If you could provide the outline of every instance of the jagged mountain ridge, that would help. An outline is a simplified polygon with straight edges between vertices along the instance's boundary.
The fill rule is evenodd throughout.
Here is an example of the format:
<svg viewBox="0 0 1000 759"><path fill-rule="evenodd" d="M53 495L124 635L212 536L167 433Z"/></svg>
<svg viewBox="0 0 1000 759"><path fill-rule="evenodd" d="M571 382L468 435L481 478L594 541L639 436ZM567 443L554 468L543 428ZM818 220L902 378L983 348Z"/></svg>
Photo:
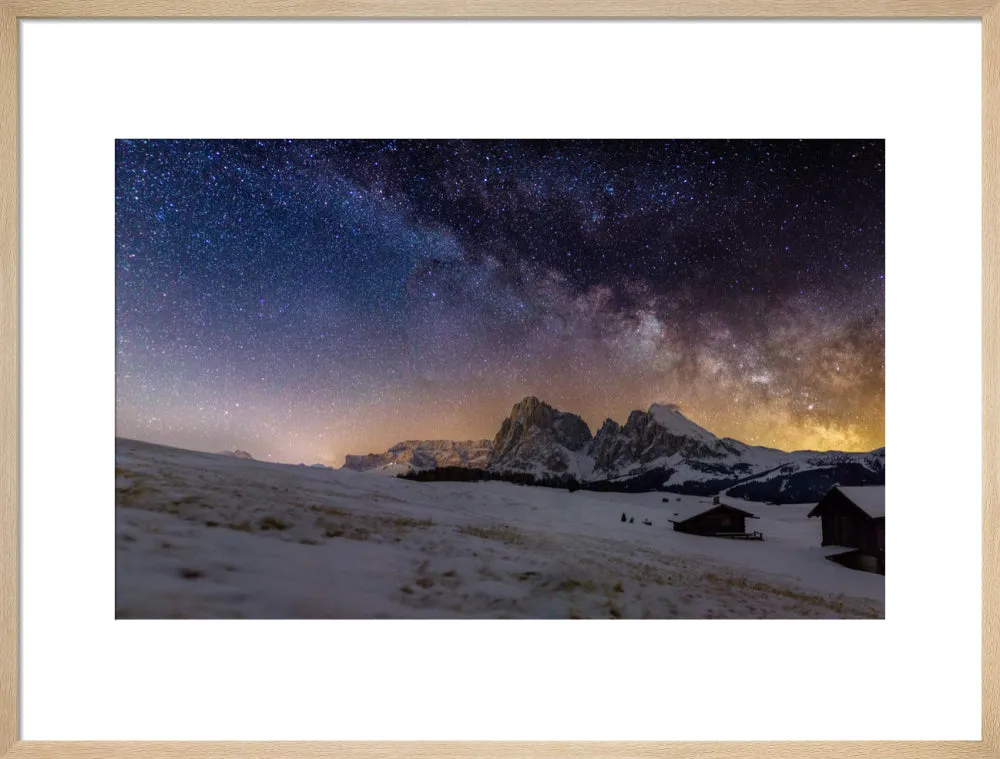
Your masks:
<svg viewBox="0 0 1000 759"><path fill-rule="evenodd" d="M594 460L594 473L605 473L610 478L622 475L638 467L648 466L657 461L680 461L684 460L713 461L741 455L749 446L721 439L684 417L677 406L654 404L647 412L632 411L623 427L609 419L605 421L588 453Z"/></svg>
<svg viewBox="0 0 1000 759"><path fill-rule="evenodd" d="M380 469L393 468L399 471L414 470L418 471L448 466L453 467L486 468L492 447L491 441L483 439L467 441L433 440L413 440L399 442L382 454L350 455L345 456L344 468L359 471L368 471Z"/></svg>
<svg viewBox="0 0 1000 759"><path fill-rule="evenodd" d="M574 414L558 411L534 397L528 397L514 405L510 414L503 422L493 441L488 463L490 469L496 471L512 471L541 474L569 475L579 480L587 476L580 466L586 457L579 455L588 448L593 439L589 428L582 418Z"/></svg>
<svg viewBox="0 0 1000 759"><path fill-rule="evenodd" d="M443 467L482 469L485 474L531 482L575 483L596 490L661 490L683 493L714 493L730 488L733 495L786 502L793 498L809 501L827 481L845 485L884 484L885 448L863 453L801 451L787 452L718 437L686 418L678 406L655 404L646 411L632 411L623 426L608 418L594 436L580 416L556 409L532 396L515 404L492 441L410 441L393 446L387 453L345 457L345 468L364 471L392 465L399 471L422 471ZM449 455L422 455L426 450L449 450Z"/></svg>

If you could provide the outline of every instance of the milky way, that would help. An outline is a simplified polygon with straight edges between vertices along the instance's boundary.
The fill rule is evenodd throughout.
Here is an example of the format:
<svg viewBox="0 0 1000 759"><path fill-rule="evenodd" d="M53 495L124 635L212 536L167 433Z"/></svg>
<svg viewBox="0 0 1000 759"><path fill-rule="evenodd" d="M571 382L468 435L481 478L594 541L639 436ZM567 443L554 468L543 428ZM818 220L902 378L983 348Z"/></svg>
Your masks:
<svg viewBox="0 0 1000 759"><path fill-rule="evenodd" d="M341 465L344 454L380 451L402 439L491 438L514 403L529 394L582 416L593 428L659 401L677 403L688 417L720 435L785 449L867 450L884 444L884 143L880 141L323 141L119 140L116 146L117 435L203 450L242 448L263 459Z"/></svg>

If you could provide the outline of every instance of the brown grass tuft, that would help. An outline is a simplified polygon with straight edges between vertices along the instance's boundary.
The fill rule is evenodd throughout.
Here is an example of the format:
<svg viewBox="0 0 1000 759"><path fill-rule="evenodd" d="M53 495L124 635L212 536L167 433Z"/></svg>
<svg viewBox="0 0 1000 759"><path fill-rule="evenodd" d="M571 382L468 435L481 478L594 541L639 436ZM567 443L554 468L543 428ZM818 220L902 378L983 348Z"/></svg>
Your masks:
<svg viewBox="0 0 1000 759"><path fill-rule="evenodd" d="M501 542L505 545L523 545L525 541L523 533L515 529L505 525L500 525L484 527L469 525L465 525L456 528L456 532L466 535L488 540L492 540Z"/></svg>
<svg viewBox="0 0 1000 759"><path fill-rule="evenodd" d="M260 530L264 531L273 530L286 530L293 526L292 524L283 520L276 516L270 515L260 519L258 523Z"/></svg>

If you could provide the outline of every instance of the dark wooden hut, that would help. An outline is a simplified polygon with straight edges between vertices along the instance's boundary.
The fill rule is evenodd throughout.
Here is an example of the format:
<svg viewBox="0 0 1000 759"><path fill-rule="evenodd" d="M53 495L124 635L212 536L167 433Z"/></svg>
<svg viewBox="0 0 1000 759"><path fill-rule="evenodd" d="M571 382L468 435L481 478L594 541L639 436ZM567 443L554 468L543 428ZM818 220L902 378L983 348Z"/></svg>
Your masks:
<svg viewBox="0 0 1000 759"><path fill-rule="evenodd" d="M717 497L712 504L706 504L703 508L697 507L692 510L693 513L675 514L676 519L669 519L675 531L696 535L748 539L763 539L762 534L756 531L747 533L745 519L758 519L755 515L730 505L718 502Z"/></svg>
<svg viewBox="0 0 1000 759"><path fill-rule="evenodd" d="M885 554L884 547L885 525L885 486L836 487L831 489L807 516L822 518L822 546L842 546L854 550L828 557L853 568L885 574Z"/></svg>

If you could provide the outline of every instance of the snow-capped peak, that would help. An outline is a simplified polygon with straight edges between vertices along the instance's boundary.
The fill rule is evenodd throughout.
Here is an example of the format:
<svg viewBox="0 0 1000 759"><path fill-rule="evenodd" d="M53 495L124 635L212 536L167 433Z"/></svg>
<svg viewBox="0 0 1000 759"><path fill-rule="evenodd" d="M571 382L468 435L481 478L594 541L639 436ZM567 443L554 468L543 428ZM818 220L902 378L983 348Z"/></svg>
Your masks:
<svg viewBox="0 0 1000 759"><path fill-rule="evenodd" d="M716 436L685 417L677 404L665 404L655 403L650 406L648 413L657 423L664 427L673 435L688 437L703 441L713 441L718 440Z"/></svg>

